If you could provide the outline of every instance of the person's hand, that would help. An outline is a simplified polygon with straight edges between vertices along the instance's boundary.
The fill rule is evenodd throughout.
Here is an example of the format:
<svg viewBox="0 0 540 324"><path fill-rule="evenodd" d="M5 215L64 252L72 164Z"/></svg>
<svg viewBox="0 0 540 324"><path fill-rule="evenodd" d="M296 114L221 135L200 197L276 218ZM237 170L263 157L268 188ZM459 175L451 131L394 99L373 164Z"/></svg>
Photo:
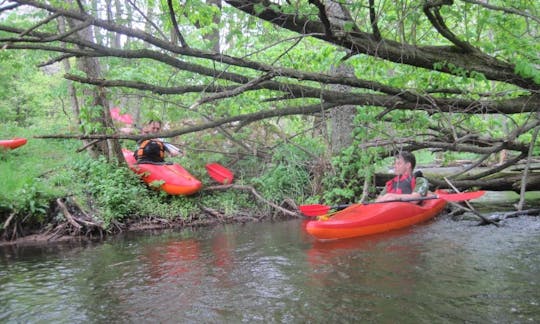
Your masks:
<svg viewBox="0 0 540 324"><path fill-rule="evenodd" d="M145 135L150 134L151 132L151 127L150 125L147 125L143 126L141 133Z"/></svg>
<svg viewBox="0 0 540 324"><path fill-rule="evenodd" d="M183 156L183 151L174 145L166 142L164 142L164 144L166 148L167 153L172 157L181 156Z"/></svg>

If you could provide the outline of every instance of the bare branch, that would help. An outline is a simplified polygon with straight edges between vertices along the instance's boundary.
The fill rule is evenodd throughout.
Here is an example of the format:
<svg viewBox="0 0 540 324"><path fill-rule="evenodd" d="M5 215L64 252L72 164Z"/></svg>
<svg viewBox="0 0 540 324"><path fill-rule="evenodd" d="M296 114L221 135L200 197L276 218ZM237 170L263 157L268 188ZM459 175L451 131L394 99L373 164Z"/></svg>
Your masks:
<svg viewBox="0 0 540 324"><path fill-rule="evenodd" d="M374 0L369 0L369 6L370 20L374 38L378 41L379 41L383 40L378 27L378 19L375 10Z"/></svg>
<svg viewBox="0 0 540 324"><path fill-rule="evenodd" d="M135 4L133 0L127 0L127 1L149 24L153 26L157 33L158 32L160 34L163 39L167 39L167 37L163 32L152 20L153 19L149 19L143 11Z"/></svg>
<svg viewBox="0 0 540 324"><path fill-rule="evenodd" d="M175 11L172 2L172 0L167 0L167 4L168 6L170 19L173 26L173 30L175 31L175 34L178 38L180 42L183 47L189 47L183 36L180 31L178 25L176 18Z"/></svg>
<svg viewBox="0 0 540 324"><path fill-rule="evenodd" d="M268 73L256 79L250 81L244 85L224 92L218 93L214 95L203 98L195 103L190 107L190 110L194 109L199 106L206 103L220 99L225 98L236 96L250 89L252 89L259 84L263 82L272 78L273 76L272 74Z"/></svg>
<svg viewBox="0 0 540 324"><path fill-rule="evenodd" d="M502 7L489 4L488 2L472 0L460 0L467 3L475 4L491 10L501 11L505 13L513 14L525 17L533 20L537 22L538 23L540 23L540 18L523 11L512 8Z"/></svg>
<svg viewBox="0 0 540 324"><path fill-rule="evenodd" d="M444 5L452 5L454 1L450 0L440 0L438 1L426 1L423 8L425 14L429 20L439 33L446 38L451 42L466 52L471 53L476 52L475 48L468 43L460 40L449 30L445 23L443 18L440 13L440 7Z"/></svg>
<svg viewBox="0 0 540 324"><path fill-rule="evenodd" d="M244 122L252 122L275 117L297 115L307 115L319 113L337 107L337 104L325 103L327 104L321 104L287 108L261 111L255 113L239 115L220 119L207 123L182 129L166 131L158 134L144 135L112 134L96 134L74 135L67 134L65 135L48 135L34 136L34 138L51 139L61 139L61 138L102 140L109 139L128 139L133 140L146 139L158 137L168 138L201 131L218 127L223 125L241 121Z"/></svg>
<svg viewBox="0 0 540 324"><path fill-rule="evenodd" d="M333 37L331 26L330 22L326 13L326 10L325 5L318 0L309 0L308 2L316 6L318 10L319 19L320 19L324 27L325 33L327 37Z"/></svg>
<svg viewBox="0 0 540 324"><path fill-rule="evenodd" d="M92 23L90 19L89 19L80 24L66 32L52 37L48 37L44 39L43 38L43 42L51 42L61 40L67 38L67 37L76 33L92 25L90 24Z"/></svg>

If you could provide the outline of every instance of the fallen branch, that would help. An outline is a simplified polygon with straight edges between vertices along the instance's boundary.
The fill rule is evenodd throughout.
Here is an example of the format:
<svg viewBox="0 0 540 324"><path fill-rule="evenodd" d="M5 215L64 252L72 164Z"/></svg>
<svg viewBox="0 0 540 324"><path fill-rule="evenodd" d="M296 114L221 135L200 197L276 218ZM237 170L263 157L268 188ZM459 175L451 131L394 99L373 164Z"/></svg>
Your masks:
<svg viewBox="0 0 540 324"><path fill-rule="evenodd" d="M104 230L102 225L91 221L92 219L90 216L83 212L79 205L72 198L69 202L69 204L77 208L81 213L87 220L83 219L72 214L69 210L67 205L59 198L56 201L56 202L67 221L70 225L76 229L76 234L79 234L83 228L86 228L86 234L91 233L93 229L97 229L99 233L100 237L103 237ZM58 227L58 231L55 235L59 233L64 228Z"/></svg>
<svg viewBox="0 0 540 324"><path fill-rule="evenodd" d="M82 147L76 150L77 153L79 153L83 151L89 147L98 143L101 141L102 141L102 139L98 139L93 141L92 141L88 143Z"/></svg>
<svg viewBox="0 0 540 324"><path fill-rule="evenodd" d="M482 221L479 225L492 224L498 227L498 223L487 218L475 210L473 206L467 201L465 201L466 205L469 207L469 211L479 217ZM457 192L459 193L460 192L445 176L444 179L448 184L451 187ZM464 208L466 208L458 204L451 204L455 206L457 206L456 205Z"/></svg>
<svg viewBox="0 0 540 324"><path fill-rule="evenodd" d="M523 210L514 212L503 213L499 215L494 215L489 218L494 221L498 221L503 220L509 218L513 218L526 215L529 216L536 214L535 216L540 216L540 209L531 209L527 210Z"/></svg>
<svg viewBox="0 0 540 324"><path fill-rule="evenodd" d="M76 200L75 197L70 197L70 202L73 206L77 208L84 218L72 216L76 219L76 221L85 225L89 227L95 227L99 229L100 231L103 230L103 226L100 224L93 221L93 217L87 214Z"/></svg>
<svg viewBox="0 0 540 324"><path fill-rule="evenodd" d="M206 191L219 190L234 189L248 191L258 199L262 201L273 208L289 216L296 217L304 217L296 212L283 208L279 206L274 203L267 200L258 193L255 188L251 186L241 185L229 184L231 185L222 185L206 187L204 190Z"/></svg>

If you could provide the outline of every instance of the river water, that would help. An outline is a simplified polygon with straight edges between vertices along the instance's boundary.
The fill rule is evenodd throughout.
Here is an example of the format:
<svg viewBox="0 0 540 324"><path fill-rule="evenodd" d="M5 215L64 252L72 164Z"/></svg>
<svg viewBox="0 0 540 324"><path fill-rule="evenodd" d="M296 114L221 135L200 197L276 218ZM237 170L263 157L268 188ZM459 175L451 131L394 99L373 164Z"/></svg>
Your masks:
<svg viewBox="0 0 540 324"><path fill-rule="evenodd" d="M230 225L190 230L132 234L108 239L99 243L59 244L37 247L5 247L0 250L0 323L72 323L77 322L114 323L326 323L330 322L349 323L371 322L384 323L540 323L540 221L538 217L525 216L505 220L500 227L476 225L477 221L452 221L449 216L441 215L433 220L407 229L367 237L329 242L318 242L304 232L304 220Z"/></svg>

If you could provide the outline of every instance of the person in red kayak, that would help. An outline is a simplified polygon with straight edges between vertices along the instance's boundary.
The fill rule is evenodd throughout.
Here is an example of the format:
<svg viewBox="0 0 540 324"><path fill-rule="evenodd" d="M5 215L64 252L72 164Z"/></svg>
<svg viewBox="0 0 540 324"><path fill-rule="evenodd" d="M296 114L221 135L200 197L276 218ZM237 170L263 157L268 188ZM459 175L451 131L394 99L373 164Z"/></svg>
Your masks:
<svg viewBox="0 0 540 324"><path fill-rule="evenodd" d="M394 172L396 176L387 182L382 192L376 200L378 202L401 199L411 199L423 197L427 195L429 188L429 184L426 178L423 177L420 171L413 173L416 163L415 157L411 152L405 151L401 151L396 155L394 163Z"/></svg>
<svg viewBox="0 0 540 324"><path fill-rule="evenodd" d="M137 150L133 153L138 163L150 163L155 162L159 163L164 162L165 152L171 156L176 156L180 154L181 150L175 146L167 142L162 138L157 138L153 139L148 139L139 141ZM157 120L151 120L142 128L142 133L143 135L159 133L161 131L162 125L161 121Z"/></svg>

